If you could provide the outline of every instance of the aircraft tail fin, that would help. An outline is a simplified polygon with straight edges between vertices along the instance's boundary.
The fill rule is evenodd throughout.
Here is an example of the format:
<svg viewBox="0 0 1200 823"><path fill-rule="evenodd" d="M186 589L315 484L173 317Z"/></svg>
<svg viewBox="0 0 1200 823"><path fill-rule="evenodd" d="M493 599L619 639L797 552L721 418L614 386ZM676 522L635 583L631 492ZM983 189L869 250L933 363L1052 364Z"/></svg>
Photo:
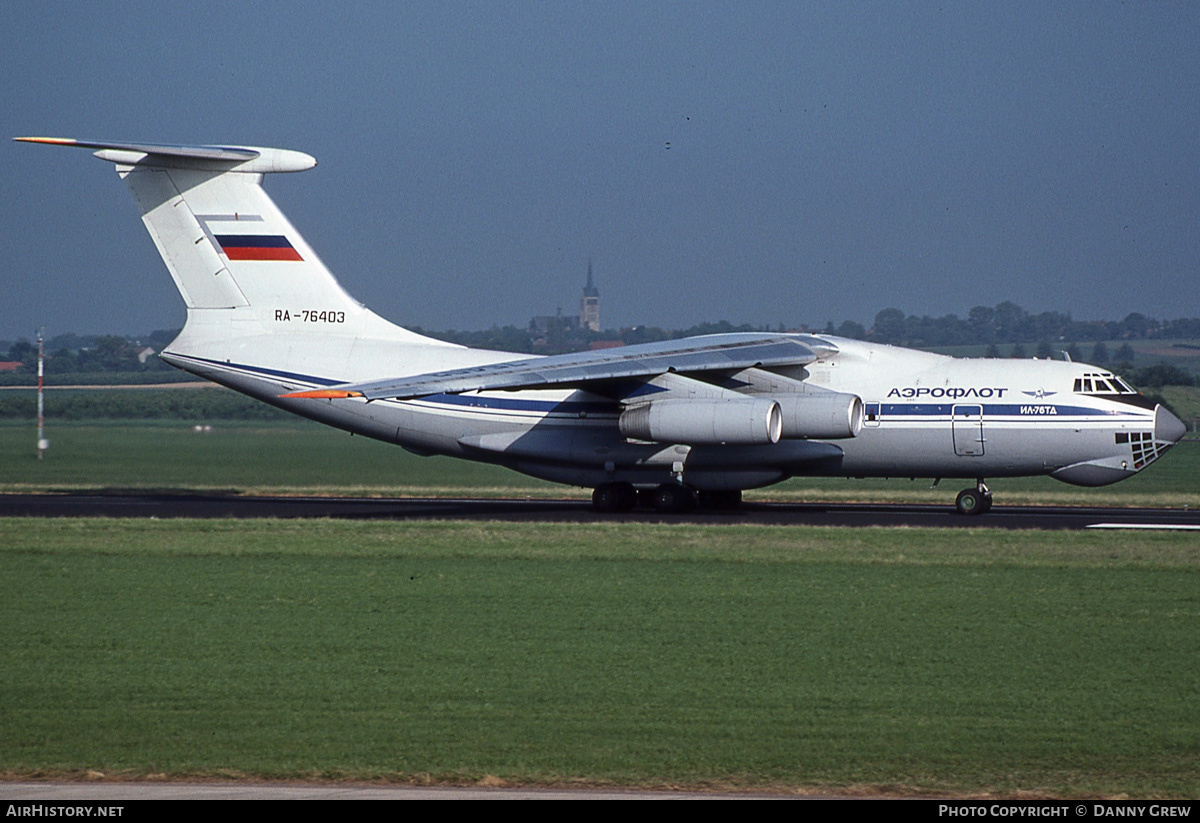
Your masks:
<svg viewBox="0 0 1200 823"><path fill-rule="evenodd" d="M144 223L188 308L185 337L228 335L231 326L212 315L218 314L236 324L238 332L294 336L341 334L437 343L384 321L348 295L260 185L265 174L302 171L316 167L316 159L298 151L246 146L201 146L99 142L57 138L15 138L19 141L95 149L94 156L114 163L139 206Z"/></svg>

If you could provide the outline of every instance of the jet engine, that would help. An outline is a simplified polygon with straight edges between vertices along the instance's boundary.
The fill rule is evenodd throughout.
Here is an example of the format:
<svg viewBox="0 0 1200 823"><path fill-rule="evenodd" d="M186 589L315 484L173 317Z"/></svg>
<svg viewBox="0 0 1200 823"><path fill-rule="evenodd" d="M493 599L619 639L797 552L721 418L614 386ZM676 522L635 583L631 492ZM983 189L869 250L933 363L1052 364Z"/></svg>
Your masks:
<svg viewBox="0 0 1200 823"><path fill-rule="evenodd" d="M632 407L623 412L619 420L620 431L626 438L649 441L694 444L772 444L779 441L782 431L782 416L779 403L772 399L754 398L738 398L721 400L667 399Z"/></svg>
<svg viewBox="0 0 1200 823"><path fill-rule="evenodd" d="M856 436L863 424L863 403L857 395L830 391L825 392L790 395L777 395L773 398L779 405L782 416L782 439L842 439Z"/></svg>

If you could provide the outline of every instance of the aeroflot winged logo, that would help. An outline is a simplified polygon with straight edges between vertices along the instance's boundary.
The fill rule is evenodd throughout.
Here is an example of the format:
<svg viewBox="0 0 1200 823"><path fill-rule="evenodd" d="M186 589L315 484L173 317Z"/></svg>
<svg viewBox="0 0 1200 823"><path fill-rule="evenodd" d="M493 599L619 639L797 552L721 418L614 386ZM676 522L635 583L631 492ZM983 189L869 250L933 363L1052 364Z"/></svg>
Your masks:
<svg viewBox="0 0 1200 823"><path fill-rule="evenodd" d="M232 261L302 261L303 259L287 238L281 235L215 234L214 238L227 258Z"/></svg>

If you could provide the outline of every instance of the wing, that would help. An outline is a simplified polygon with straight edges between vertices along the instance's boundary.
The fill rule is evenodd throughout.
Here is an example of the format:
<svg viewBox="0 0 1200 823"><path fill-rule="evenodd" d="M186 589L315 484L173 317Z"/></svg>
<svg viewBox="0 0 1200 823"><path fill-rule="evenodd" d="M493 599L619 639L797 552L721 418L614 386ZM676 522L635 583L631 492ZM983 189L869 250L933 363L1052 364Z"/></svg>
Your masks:
<svg viewBox="0 0 1200 823"><path fill-rule="evenodd" d="M750 368L773 368L808 364L837 348L829 342L806 335L739 333L703 336L602 350L517 360L400 378L348 384L317 390L281 395L290 398L329 398L362 397L368 399L409 399L436 394L453 394L474 391L561 388L578 388L605 381L652 378L665 373L693 374L708 372L730 372Z"/></svg>

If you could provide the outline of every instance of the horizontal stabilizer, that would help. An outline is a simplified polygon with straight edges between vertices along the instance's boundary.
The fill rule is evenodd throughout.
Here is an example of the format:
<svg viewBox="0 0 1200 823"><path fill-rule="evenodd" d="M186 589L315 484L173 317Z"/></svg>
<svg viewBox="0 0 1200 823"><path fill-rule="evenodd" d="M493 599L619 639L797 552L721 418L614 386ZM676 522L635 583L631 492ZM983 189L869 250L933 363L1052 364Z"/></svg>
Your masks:
<svg viewBox="0 0 1200 823"><path fill-rule="evenodd" d="M807 336L751 333L713 335L578 353L524 359L401 378L343 385L331 388L347 397L364 397L368 399L409 399L437 394L452 394L473 391L535 389L572 386L577 387L600 381L651 377L670 372L689 373L803 365L815 361L821 353L835 349L828 342Z"/></svg>
<svg viewBox="0 0 1200 823"><path fill-rule="evenodd" d="M16 137L14 141L93 149L98 158L123 165L175 168L193 168L257 173L290 172L302 171L315 167L317 161L305 153L290 150L243 146L180 145L168 144L89 141L67 138L39 137Z"/></svg>

